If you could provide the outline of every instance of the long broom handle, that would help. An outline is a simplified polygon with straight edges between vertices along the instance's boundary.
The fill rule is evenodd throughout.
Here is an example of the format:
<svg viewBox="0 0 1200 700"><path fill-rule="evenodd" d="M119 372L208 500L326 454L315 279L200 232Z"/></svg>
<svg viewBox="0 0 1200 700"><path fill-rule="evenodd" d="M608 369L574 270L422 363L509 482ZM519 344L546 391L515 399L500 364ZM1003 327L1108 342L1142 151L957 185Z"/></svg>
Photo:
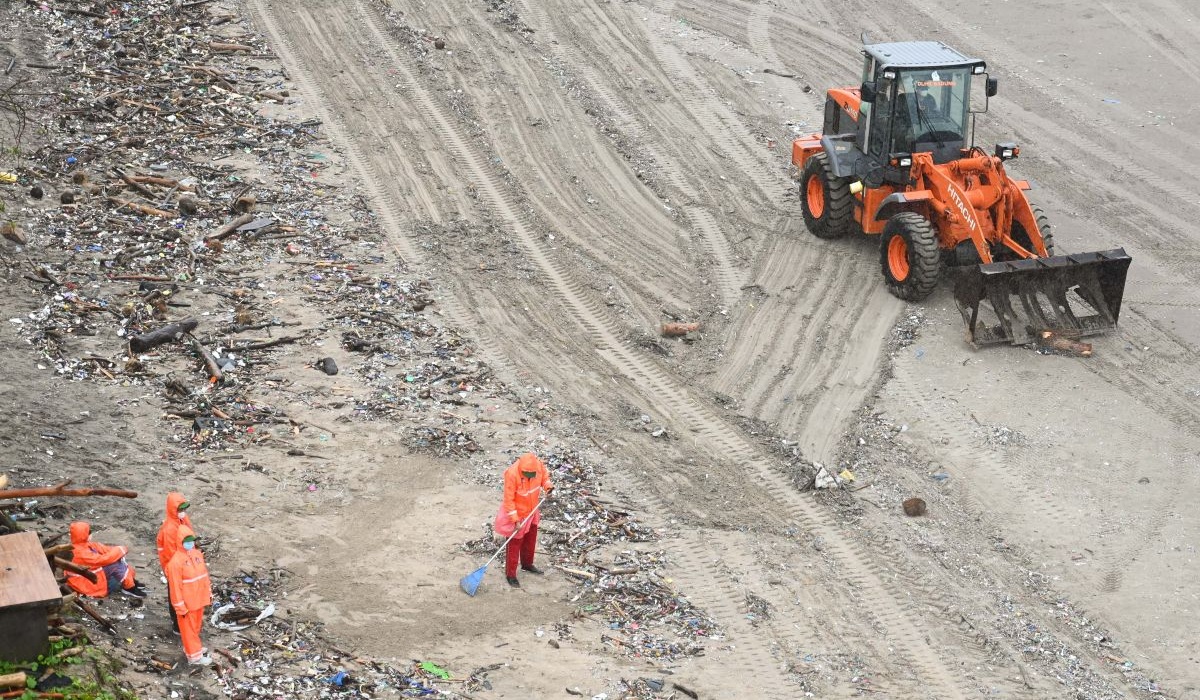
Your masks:
<svg viewBox="0 0 1200 700"><path fill-rule="evenodd" d="M512 539L521 531L527 521L533 517L545 500L544 493L533 510L515 528L513 532L497 550L483 567L489 566L507 546Z"/></svg>

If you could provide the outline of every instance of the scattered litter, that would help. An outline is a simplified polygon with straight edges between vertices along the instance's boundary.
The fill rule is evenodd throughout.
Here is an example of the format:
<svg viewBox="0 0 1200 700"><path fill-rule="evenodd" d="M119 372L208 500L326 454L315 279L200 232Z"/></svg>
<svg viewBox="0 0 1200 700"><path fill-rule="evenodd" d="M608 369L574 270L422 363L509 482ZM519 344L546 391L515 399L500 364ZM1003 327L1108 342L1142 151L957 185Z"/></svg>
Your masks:
<svg viewBox="0 0 1200 700"><path fill-rule="evenodd" d="M812 487L819 490L839 488L840 484L839 479L828 471L824 466L820 466L813 478L813 482Z"/></svg>
<svg viewBox="0 0 1200 700"><path fill-rule="evenodd" d="M228 603L212 611L210 622L214 627L230 631L239 631L250 627L273 615L275 611L274 603L269 603L261 610L253 607L236 605L232 603Z"/></svg>
<svg viewBox="0 0 1200 700"><path fill-rule="evenodd" d="M544 504L539 547L546 550L557 571L583 585L570 601L576 605L575 617L599 620L607 629L600 637L601 643L621 655L668 660L704 654L705 640L722 637L714 620L694 607L682 591L677 591L661 572L668 559L662 551L622 548L611 561L600 561L590 552L618 547L625 543L651 543L658 535L634 518L631 509L594 495L601 476L597 467L583 463L573 452L542 454L555 487L555 496ZM495 548L491 522L486 523L484 537L463 544L464 550L472 554L490 554ZM557 623L554 630L560 642L573 638L569 624Z"/></svg>

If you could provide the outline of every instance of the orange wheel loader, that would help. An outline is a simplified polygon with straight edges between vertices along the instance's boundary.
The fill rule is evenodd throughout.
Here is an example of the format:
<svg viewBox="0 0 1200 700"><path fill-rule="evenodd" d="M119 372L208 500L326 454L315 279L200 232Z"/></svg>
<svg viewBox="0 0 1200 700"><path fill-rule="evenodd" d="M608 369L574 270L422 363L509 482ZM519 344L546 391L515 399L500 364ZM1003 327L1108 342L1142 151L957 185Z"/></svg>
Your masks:
<svg viewBox="0 0 1200 700"><path fill-rule="evenodd" d="M1075 336L1101 333L1116 326L1131 258L1122 249L1057 256L1046 216L1026 198L1030 183L1010 177L1004 164L1020 155L1017 144L998 143L990 153L974 145L974 115L987 111L988 99L997 93L998 80L989 76L984 61L968 57L937 41L869 43L864 35L864 63L861 86L828 90L822 132L794 140L792 162L800 171L799 192L803 216L812 235L828 240L856 231L879 236L882 273L889 290L900 299L915 301L930 295L945 270L953 283L954 295L974 344L1027 343L1044 330Z"/></svg>

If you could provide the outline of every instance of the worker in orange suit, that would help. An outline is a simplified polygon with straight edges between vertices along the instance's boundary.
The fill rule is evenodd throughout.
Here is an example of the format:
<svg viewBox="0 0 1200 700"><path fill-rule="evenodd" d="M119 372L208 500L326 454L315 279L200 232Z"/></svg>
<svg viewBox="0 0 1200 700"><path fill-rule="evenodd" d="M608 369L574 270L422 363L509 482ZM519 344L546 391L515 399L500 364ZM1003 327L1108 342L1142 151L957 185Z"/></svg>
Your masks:
<svg viewBox="0 0 1200 700"><path fill-rule="evenodd" d="M69 529L73 548L73 563L90 570L97 578L94 583L80 573L66 571L66 583L74 590L82 595L99 598L104 597L119 590L124 594L137 598L147 598L147 592L137 583L134 570L126 561L127 548L123 546L108 546L91 540L90 523L83 521L72 522Z"/></svg>
<svg viewBox="0 0 1200 700"><path fill-rule="evenodd" d="M191 529L182 525L177 532L181 548L175 552L166 567L169 596L176 613L184 650L188 663L192 665L210 665L212 661L202 644L200 635L205 609L212 602L211 585L207 568L203 555L196 547L196 538Z"/></svg>
<svg viewBox="0 0 1200 700"><path fill-rule="evenodd" d="M517 572L518 561L522 570L532 574L540 575L545 573L534 565L534 559L540 512L535 512L535 508L544 496L548 496L553 488L544 462L533 453L524 453L504 473L503 501L502 510L507 514L515 528L519 528L516 535L509 542L506 552L506 578L511 587L520 587Z"/></svg>
<svg viewBox="0 0 1200 700"><path fill-rule="evenodd" d="M158 531L156 542L160 566L165 575L167 565L173 556L180 548L180 539L177 532L182 526L194 531L188 512L190 505L184 495L178 492L170 492L167 496L165 517ZM168 598L168 607L173 631L178 635L179 629L174 607Z"/></svg>

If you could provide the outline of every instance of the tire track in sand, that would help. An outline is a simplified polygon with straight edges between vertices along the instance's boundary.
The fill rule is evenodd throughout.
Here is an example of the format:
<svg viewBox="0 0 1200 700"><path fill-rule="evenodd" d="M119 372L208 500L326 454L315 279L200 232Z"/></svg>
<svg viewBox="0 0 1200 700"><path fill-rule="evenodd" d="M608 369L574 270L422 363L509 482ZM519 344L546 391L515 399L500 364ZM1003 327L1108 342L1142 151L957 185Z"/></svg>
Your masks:
<svg viewBox="0 0 1200 700"><path fill-rule="evenodd" d="M1053 481L1042 460L1024 448L1006 451L1002 457L979 445L979 437L963 421L950 418L962 413L949 403L952 399L935 397L936 387L921 387L908 372L898 367L888 388L894 399L915 408L930 434L938 436L956 453L968 456L973 469L983 469L987 477L1003 483L1005 492L1021 494L1018 512L1005 512L998 499L990 498L985 509L974 494L975 485L960 482L970 509L987 515L994 527L1004 530L1004 523L1019 522L1031 511L1037 517L1063 528L1081 528L1091 521L1067 517ZM1177 363L1156 365L1139 364L1137 373L1113 360L1111 353L1091 358L1083 365L1149 412L1166 417L1185 431L1196 420L1192 413L1185 411L1183 397L1167 386L1183 388L1187 382L1168 382L1167 377L1179 378L1198 363L1197 353L1180 343ZM1161 534L1169 516L1177 507L1177 494L1172 490L1167 499L1139 515L1127 511L1117 486L1104 500L1122 504L1118 513L1135 522L1141 535L1123 548L1104 548L1096 557L1099 591L1112 594L1120 590L1125 573L1136 564L1137 554ZM1132 314L1123 323L1122 331L1160 347L1171 346L1171 338L1154 324L1140 315ZM1100 544L1127 526L1102 513L1100 526L1089 539ZM1148 442L1156 439L1132 426L1124 426L1121 433L1130 439Z"/></svg>
<svg viewBox="0 0 1200 700"><path fill-rule="evenodd" d="M1194 53L1183 50L1168 39L1164 33L1146 25L1138 15L1145 16L1149 14L1139 8L1137 13L1129 12L1124 5L1104 1L1095 3L1113 17L1148 46L1156 46L1167 60L1179 71L1174 74L1195 82L1200 80L1196 74ZM1175 27L1188 27L1186 22ZM1192 37L1193 42L1197 37Z"/></svg>
<svg viewBox="0 0 1200 700"><path fill-rule="evenodd" d="M815 620L801 630L799 624L786 617L769 617L755 625L748 620L743 609L749 589L732 575L732 571L749 572L763 569L763 563L730 541L726 533L681 528L673 538L669 558L675 569L675 579L685 597L720 621L735 650L743 652L760 669L774 668L782 674L798 664L798 655L793 656L794 650L852 648L857 655L870 657L878 673L872 675L873 692L890 692L892 697L915 697L924 689L912 678L904 678L904 674L922 670L911 668L908 657L889 658L894 642L889 638L850 636L828 628L828 621ZM822 607L827 617L851 614L876 630L883 626L871 607L872 600L853 595L849 596L843 591L838 593L839 602ZM647 490L634 488L626 499L648 513L671 513L671 506ZM756 698L767 700L791 700L798 696L796 687L772 682L770 688L755 686ZM871 572L879 572L880 568L872 565ZM851 593L859 592L852 584Z"/></svg>
<svg viewBox="0 0 1200 700"><path fill-rule="evenodd" d="M458 158L476 180L481 199L488 203L499 221L507 221L513 233L526 250L530 260L542 273L549 287L588 333L597 353L617 371L634 378L639 388L678 423L682 424L706 444L733 461L751 466L788 517L824 537L832 555L877 615L881 626L900 654L923 679L933 697L963 697L937 655L928 646L899 600L907 600L906 592L888 589L873 573L871 564L855 543L846 540L836 528L825 521L824 514L810 500L797 494L787 479L767 466L770 460L757 453L757 449L703 405L657 364L647 360L638 349L621 340L602 303L594 299L573 279L563 265L549 255L544 243L530 228L523 215L519 215L486 165L484 156L471 147L454 124L415 79L407 65L411 59L391 51L386 33L378 25L374 13L357 4L372 35L387 49L402 78L413 86L413 98L433 123L442 141ZM786 689L786 679L778 678L773 684Z"/></svg>
<svg viewBox="0 0 1200 700"><path fill-rule="evenodd" d="M883 339L903 305L882 292L873 258L857 240L821 241L804 231L794 199L790 217L798 230L788 238L778 238L760 254L754 285L767 293L737 319L729 335L740 340L728 347L728 361L722 363L716 378L717 391L742 398L741 412L779 426L780 433L796 439L809 457L825 462L832 460L845 418L864 399L882 355L882 342L860 342L863 338ZM746 50L754 63L783 65L769 38L774 17L769 3L756 3L747 12L708 12L721 21L711 29L722 36L743 25L749 45ZM799 82L789 79L772 79L770 91L783 93L786 102L803 114L820 112L821 94L804 92ZM841 347L854 348L850 353L835 351ZM866 280L870 291L861 293ZM782 325L779 318L791 319Z"/></svg>
<svg viewBox="0 0 1200 700"><path fill-rule="evenodd" d="M1095 513L1079 507L1073 515L1058 494L1060 486L1042 460L1025 448L998 454L979 444L979 438L962 418L962 411L954 406L951 399L937 397L935 387L918 385L914 376L901 365L895 365L893 377L887 386L890 400L915 409L930 435L938 437L950 452L960 457L955 480L949 487L958 493L960 505L988 531L1010 532L1014 523L1045 523L1050 525L1054 534L1074 529L1076 540L1085 541L1095 532L1087 527L1095 521ZM1095 556L1098 580L1093 577L1099 590L1110 593L1119 590L1125 574L1136 560L1134 555L1146 540L1135 540L1128 547L1102 551ZM1056 636L1083 646L1092 640L1080 638L1077 630L1055 615L1042 615L1038 622L1054 631ZM1128 686L1129 680L1102 663L1088 663L1090 670L1118 687ZM990 573L1010 588L1019 589L1025 585L1010 567L989 566ZM1159 513L1150 513L1142 529L1145 537L1159 537L1167 517ZM1109 489L1108 500L1117 502L1122 485L1097 482L1090 485L1092 489ZM1122 526L1106 519L1099 530L1101 535L1117 532ZM980 473L991 483L977 483L969 477L970 469ZM1173 514L1176 500L1172 496L1167 503L1158 506ZM1018 665L1022 659L1018 656L1013 659Z"/></svg>
<svg viewBox="0 0 1200 700"><path fill-rule="evenodd" d="M729 334L742 340L730 351L746 361L726 363L722 391L733 394L740 382L751 381L749 410L767 420L774 420L776 410L787 414L781 423L787 431L798 431L800 444L817 452L819 460L831 460L841 422L863 398L882 353L881 344L850 343L853 338L882 338L903 305L880 292L882 285L873 285L871 294L853 294L865 279L876 279L877 271L871 256L845 255L845 242L829 243L799 233L803 240L792 240L781 246L771 239L757 257L765 267L756 280L762 287L796 286L805 292L789 309L771 304L781 315L794 316L798 311L812 321L780 329L763 308L745 317L743 329ZM651 145L653 140L624 102L575 43L556 33L544 4L523 0L525 23L534 25L540 45L566 64L648 154L666 166L663 179L693 199L699 196L682 172ZM685 205L685 214L696 223L718 263L718 278L728 300L738 298L746 281L740 272L734 280L732 267L721 264L727 255L727 237L706 208ZM769 40L770 10L766 3L755 6L750 51L770 61L778 61ZM599 7L585 10L587 23L598 27L593 36L606 35L619 30ZM790 99L817 111L821 100L803 93L796 81L785 81ZM747 334L762 335L758 357L747 357L743 348ZM760 378L788 368L796 369L764 385ZM854 353L832 352L832 347L857 347ZM786 267L775 263L778 253L789 258ZM886 312L867 315L867 308L881 308ZM752 318L762 318L758 331Z"/></svg>
<svg viewBox="0 0 1200 700"><path fill-rule="evenodd" d="M659 63L667 73L684 105L703 127L703 134L712 139L720 149L720 153L734 162L741 176L746 178L772 202L779 201L779 194L790 189L791 185L782 175L782 170L762 157L766 153L765 144L747 139L751 131L737 114L724 102L717 98L715 90L692 66L670 38L669 22L676 0L658 0L655 6L656 20L648 23L658 36L650 35L648 40ZM791 212L778 211L784 216Z"/></svg>
<svg viewBox="0 0 1200 700"><path fill-rule="evenodd" d="M1200 211L1200 204L1190 183L1200 176L1200 166L1183 155L1187 149L1182 147L1173 152L1149 139L1139 140L1137 147L1139 151L1169 166L1169 176L1131 160L1122 154L1121 150L1094 140L1100 134L1098 129L1084 131L1067 128L1061 124L1081 124L1099 120L1108 132L1119 134L1119 139L1125 139L1126 131L1094 111L1088 111L1083 100L1063 99L1062 94L1049 92L1044 86L1032 81L1024 81L1026 86L1043 98L1041 105L1051 104L1056 112L1053 120L1023 110L1006 112L1005 118L1013 127L1028 129L1029 133L1041 133L1048 141L1069 144L1096 161L1102 162L1114 171L1127 173L1139 182L1175 200L1179 213ZM969 25L941 0L912 0L911 5L935 26L941 25L960 35L967 51L973 46L984 53L990 64L1004 64L1014 68L1028 63L1028 58L1020 54L1007 42ZM1179 143L1185 146L1189 143L1189 136L1181 133ZM1164 208L1160 202L1146 208L1152 212ZM947 24L946 17L959 18Z"/></svg>
<svg viewBox="0 0 1200 700"><path fill-rule="evenodd" d="M898 403L915 409L912 420L919 420L924 424L929 435L939 437L952 452L968 456L973 469L980 470L986 478L1002 484L1006 493L1021 494L1022 498L1010 500L1019 501L1020 512L999 512L1001 503L989 500L988 509L997 515L999 521L1020 522L1028 517L1021 513L1032 511L1035 515L1060 528L1078 524L1069 521L1048 482L1045 488L1037 486L1038 468L1023 448L1013 454L998 456L991 450L980 445L981 437L963 419L962 410L954 406L953 398L943 398L936 395L936 386L922 386L911 373L902 366L897 366L888 387L889 396Z"/></svg>
<svg viewBox="0 0 1200 700"><path fill-rule="evenodd" d="M393 54L393 65L404 72L403 90L434 122L444 143L450 144L455 161L466 168L474 179L481 198L491 211L523 236L527 245L532 235L523 219L515 215L513 205L503 196L500 181L487 167L483 155L472 159L474 153L408 71L406 58ZM693 540L688 542L678 564L697 577L688 594L703 608L709 610L725 626L732 626L739 639L738 650L754 668L770 669L775 666L769 646L757 642L758 634L743 628L735 600L736 592L731 589L702 553L702 545ZM348 131L343 120L335 116L329 121L331 134L348 145L352 165L360 171L361 178L377 201L392 204L396 201L390 190L378 186L380 171L371 159L362 157L353 140L346 138ZM260 5L255 8L263 26L282 56L298 56L295 47L267 9ZM770 693L764 697L786 700L794 696L795 690L782 673L759 675L760 690ZM289 18L310 38L320 37L319 25L310 13L297 9ZM616 335L596 321L597 308L577 319L590 334L604 333L610 345L617 345ZM452 318L466 320L472 318L467 310L452 297L440 301ZM368 9L360 6L358 15L365 19L382 47L388 39ZM407 239L401 236L389 236L401 254L410 259L417 259L420 255ZM304 93L317 97L321 94L305 77L301 69L293 78ZM381 214L392 232L402 230L392 207L386 207ZM559 292L578 300L582 298L583 288L564 290L561 277L558 281ZM516 369L509 362L489 357L490 361L516 375ZM538 262L542 269L551 267L543 257ZM665 504L657 501L659 513L666 510ZM292 57L289 62L299 68L300 62Z"/></svg>
<svg viewBox="0 0 1200 700"><path fill-rule="evenodd" d="M587 57L580 52L573 43L560 40L555 33L550 17L539 0L519 0L527 23L537 27L536 35L541 41L542 47L552 53L572 70L624 131L660 166L663 181L687 197L679 208L699 234L698 244L711 262L721 299L727 306L732 305L743 295L742 288L745 284L745 274L735 266L736 258L727 235L711 212L706 207L691 204L702 199L672 158L665 157L654 148L641 125L591 65Z"/></svg>
<svg viewBox="0 0 1200 700"><path fill-rule="evenodd" d="M572 312L571 316L588 334L596 353L620 373L632 378L650 402L694 434L698 442L740 464L755 476L788 519L824 538L829 554L846 575L846 582L859 592L866 607L875 612L879 629L901 659L921 677L929 697L964 698L938 654L926 642L906 607L911 591L886 584L875 575L876 568L857 543L846 540L837 527L825 521L824 511L796 492L785 477L767 465L771 462L657 365L619 337L618 324L608 317L605 307L572 278L563 264L555 260L508 194L498 175L489 170L485 155L472 147L460 129L416 79L411 58L394 50L374 11L358 2L350 6L325 10L339 13L342 24L360 27L386 54L395 71L388 81L402 81L414 106L429 121L434 134L474 182L479 196L498 222L504 222L545 279L548 289ZM284 37L274 14L259 1L256 7L271 35ZM775 673L770 685L781 690L775 697L790 698L793 693L783 673ZM464 319L472 318L461 305L447 302L447 311ZM317 41L322 27L300 27L307 41ZM729 598L719 587L707 592L716 598ZM293 24L304 11L296 8L288 18ZM295 51L293 42L280 42L284 51ZM322 15L321 23L334 23L327 15ZM301 65L293 56L291 64Z"/></svg>
<svg viewBox="0 0 1200 700"><path fill-rule="evenodd" d="M300 51L290 37L287 24L278 21L271 6L271 0L251 0L248 5L256 23L269 38L283 62L291 68L288 78L300 94L307 97L311 109L320 114L324 126L331 138L346 149L346 160L374 204L370 209L380 220L388 240L404 265L420 262L424 255L412 239L398 233L408 229L398 212L408 210L396 195L396 190L380 183L393 182L392 174L383 172L378 161L365 155L360 140L351 136L353 132L340 112L329 109L325 94L311 79L300 58L304 52ZM480 343L476 353L490 365L508 376L518 376L519 369L502 353L492 351L487 343ZM449 317L467 323L473 316L454 294L442 294L436 300ZM299 32L307 38L319 39L321 23L309 14L298 11L289 13L290 22L302 24ZM433 194L422 188L412 194L429 208L423 213L435 222L441 220ZM311 41L307 51L314 52L326 47L319 41ZM421 188L418 179L412 187ZM398 92L405 94L407 89L401 88ZM335 47L327 47L332 53Z"/></svg>
<svg viewBox="0 0 1200 700"><path fill-rule="evenodd" d="M1126 345L1125 352L1112 352L1093 357L1085 366L1104 381L1126 393L1132 400L1175 424L1179 429L1194 437L1200 437L1200 407L1196 402L1196 392L1200 387L1200 353L1142 314L1134 311L1123 315L1117 332Z"/></svg>

